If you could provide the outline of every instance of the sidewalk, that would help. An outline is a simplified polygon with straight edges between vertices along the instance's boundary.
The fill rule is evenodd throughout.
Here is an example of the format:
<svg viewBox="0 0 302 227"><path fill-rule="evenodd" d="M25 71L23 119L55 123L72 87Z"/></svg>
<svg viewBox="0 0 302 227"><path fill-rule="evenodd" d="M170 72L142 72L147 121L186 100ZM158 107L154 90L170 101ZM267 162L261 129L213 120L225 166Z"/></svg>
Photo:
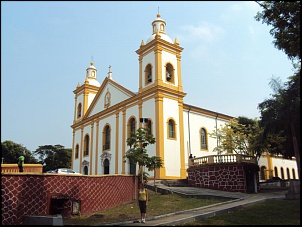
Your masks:
<svg viewBox="0 0 302 227"><path fill-rule="evenodd" d="M235 209L254 203L270 199L280 199L285 198L285 194L288 190L283 190L271 192L249 194L237 192L230 192L200 188L190 187L169 187L158 182L156 182L157 188L169 190L174 193L202 198L219 197L223 197L232 198L233 200L221 203L189 210L173 213L152 217L146 217L146 223L137 223L138 220L108 224L106 225L123 226L145 226L143 225L152 226L177 225L195 221L207 217L214 216L220 213L227 212L230 210Z"/></svg>

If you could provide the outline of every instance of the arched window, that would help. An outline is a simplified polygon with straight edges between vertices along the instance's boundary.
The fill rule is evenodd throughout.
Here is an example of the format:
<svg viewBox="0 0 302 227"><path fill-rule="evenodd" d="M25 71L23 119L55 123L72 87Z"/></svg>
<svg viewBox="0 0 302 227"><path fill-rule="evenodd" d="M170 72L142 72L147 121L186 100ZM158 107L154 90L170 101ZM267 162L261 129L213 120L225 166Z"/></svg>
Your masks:
<svg viewBox="0 0 302 227"><path fill-rule="evenodd" d="M289 168L285 169L287 170L287 179L290 179L290 172Z"/></svg>
<svg viewBox="0 0 302 227"><path fill-rule="evenodd" d="M103 151L106 150L110 149L110 139L111 135L110 134L111 130L109 126L110 125L106 125L103 132Z"/></svg>
<svg viewBox="0 0 302 227"><path fill-rule="evenodd" d="M166 66L166 73L165 71L166 75L166 81L171 83L175 83L174 75L174 71L173 67L169 62Z"/></svg>
<svg viewBox="0 0 302 227"><path fill-rule="evenodd" d="M203 127L200 131L200 137L201 149L205 150L206 148L207 150L207 134L205 129Z"/></svg>
<svg viewBox="0 0 302 227"><path fill-rule="evenodd" d="M175 124L174 120L170 119L168 122L168 138L176 138Z"/></svg>
<svg viewBox="0 0 302 227"><path fill-rule="evenodd" d="M84 141L84 156L90 155L89 154L89 135L86 135Z"/></svg>
<svg viewBox="0 0 302 227"><path fill-rule="evenodd" d="M131 136L131 133L134 133L135 135L136 131L136 121L134 117L130 118L128 125L128 138L132 137Z"/></svg>
<svg viewBox="0 0 302 227"><path fill-rule="evenodd" d="M278 177L278 171L277 167L274 167L274 176L277 177Z"/></svg>
<svg viewBox="0 0 302 227"><path fill-rule="evenodd" d="M160 24L160 31L164 31L164 24Z"/></svg>
<svg viewBox="0 0 302 227"><path fill-rule="evenodd" d="M80 118L81 116L82 105L83 104L79 103L77 109L77 118Z"/></svg>
<svg viewBox="0 0 302 227"><path fill-rule="evenodd" d="M152 81L152 68L151 64L148 64L145 69L145 84L151 83Z"/></svg>
<svg viewBox="0 0 302 227"><path fill-rule="evenodd" d="M149 119L147 123L147 128L149 129L149 133L152 134L152 123L150 119Z"/></svg>
<svg viewBox="0 0 302 227"><path fill-rule="evenodd" d="M265 175L266 171L266 167L264 166L263 165L260 169L260 180L266 180L266 173Z"/></svg>
<svg viewBox="0 0 302 227"><path fill-rule="evenodd" d="M295 173L295 169L293 167L292 172L292 179L296 179Z"/></svg>
<svg viewBox="0 0 302 227"><path fill-rule="evenodd" d="M104 174L109 174L109 161L110 160L106 159L104 161Z"/></svg>
<svg viewBox="0 0 302 227"><path fill-rule="evenodd" d="M75 148L75 159L79 158L79 145L77 144Z"/></svg>
<svg viewBox="0 0 302 227"><path fill-rule="evenodd" d="M282 166L280 170L281 172L281 179L285 179L284 175L284 171Z"/></svg>

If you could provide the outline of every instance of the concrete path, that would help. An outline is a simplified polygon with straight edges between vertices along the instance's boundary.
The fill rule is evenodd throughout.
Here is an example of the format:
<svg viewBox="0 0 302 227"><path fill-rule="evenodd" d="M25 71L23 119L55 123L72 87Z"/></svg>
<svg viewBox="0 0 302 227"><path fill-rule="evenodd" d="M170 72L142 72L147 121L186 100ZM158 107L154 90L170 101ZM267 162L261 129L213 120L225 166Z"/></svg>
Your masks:
<svg viewBox="0 0 302 227"><path fill-rule="evenodd" d="M156 184L158 188L166 189L171 191L173 193L199 197L200 198L206 198L217 197L232 198L233 200L221 203L189 210L167 214L153 217L148 217L148 211L147 216L146 223L141 223L137 222L138 220L108 224L106 225L125 226L154 226L177 225L195 221L207 217L213 216L219 213L227 212L230 210L238 208L254 203L270 199L280 199L285 198L285 193L287 193L287 190L282 190L271 192L262 192L251 194L242 193L238 192L230 192L200 188L190 187L169 187L162 184L158 181ZM149 184L152 185L153 182Z"/></svg>

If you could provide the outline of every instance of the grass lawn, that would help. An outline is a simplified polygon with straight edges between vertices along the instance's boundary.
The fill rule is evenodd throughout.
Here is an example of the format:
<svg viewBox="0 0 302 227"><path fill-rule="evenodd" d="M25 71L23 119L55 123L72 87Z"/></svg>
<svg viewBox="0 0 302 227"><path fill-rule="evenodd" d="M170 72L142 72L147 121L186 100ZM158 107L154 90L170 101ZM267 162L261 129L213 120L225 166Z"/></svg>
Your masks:
<svg viewBox="0 0 302 227"><path fill-rule="evenodd" d="M218 226L227 225L300 225L300 200L287 200L284 199L280 200L268 200L263 202L255 203L252 205L235 210L228 213L223 214L219 214L213 217L205 218L195 222L185 224L180 226L191 226L214 225L220 225Z"/></svg>
<svg viewBox="0 0 302 227"><path fill-rule="evenodd" d="M220 225L300 225L300 200L289 200L281 199L279 200L268 200L263 202L259 202L248 206L230 211L224 214L219 214L212 217L202 219L198 221L181 225L182 226ZM225 199L204 199L188 198L182 197L176 194L163 195L149 190L149 195L150 201L148 202L147 213L147 218L160 215L206 206L217 203L229 201ZM140 212L136 200L131 201L131 202L98 212L83 216L75 216L71 218L64 218L64 225L99 225L140 219Z"/></svg>
<svg viewBox="0 0 302 227"><path fill-rule="evenodd" d="M163 195L150 190L148 190L149 194L149 200L147 210L147 218L149 217L161 215L200 207L222 202L229 201L226 199L206 199L188 198L182 197L176 194ZM131 201L131 202L98 212L91 214L79 217L80 216L75 216L71 218L64 218L64 225L93 225L97 224L99 225L118 222L134 220L140 220L140 213L138 205L136 200Z"/></svg>

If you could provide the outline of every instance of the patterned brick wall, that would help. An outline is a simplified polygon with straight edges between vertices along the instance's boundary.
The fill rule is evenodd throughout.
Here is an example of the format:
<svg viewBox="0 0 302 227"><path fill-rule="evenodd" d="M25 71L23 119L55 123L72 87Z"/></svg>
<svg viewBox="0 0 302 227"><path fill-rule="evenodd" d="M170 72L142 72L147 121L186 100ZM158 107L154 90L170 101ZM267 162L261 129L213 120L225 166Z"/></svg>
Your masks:
<svg viewBox="0 0 302 227"><path fill-rule="evenodd" d="M188 182L190 186L203 188L207 188L217 190L236 192L240 192L247 193L246 171L247 171L243 164L214 164L210 165L206 164L204 165L192 166L187 170L188 174ZM256 176L258 174L255 172Z"/></svg>
<svg viewBox="0 0 302 227"><path fill-rule="evenodd" d="M58 175L54 174L12 174L6 173L1 175L2 220L2 225L19 225L23 223L24 216L31 215L50 215L54 210L53 204L56 198L65 198L62 209L60 213L66 217L72 215L72 207L73 201L80 201L80 210L81 214L85 214L106 209L127 202L132 201L135 197L135 185L137 185L137 180L134 176L126 175L113 175L91 176Z"/></svg>

